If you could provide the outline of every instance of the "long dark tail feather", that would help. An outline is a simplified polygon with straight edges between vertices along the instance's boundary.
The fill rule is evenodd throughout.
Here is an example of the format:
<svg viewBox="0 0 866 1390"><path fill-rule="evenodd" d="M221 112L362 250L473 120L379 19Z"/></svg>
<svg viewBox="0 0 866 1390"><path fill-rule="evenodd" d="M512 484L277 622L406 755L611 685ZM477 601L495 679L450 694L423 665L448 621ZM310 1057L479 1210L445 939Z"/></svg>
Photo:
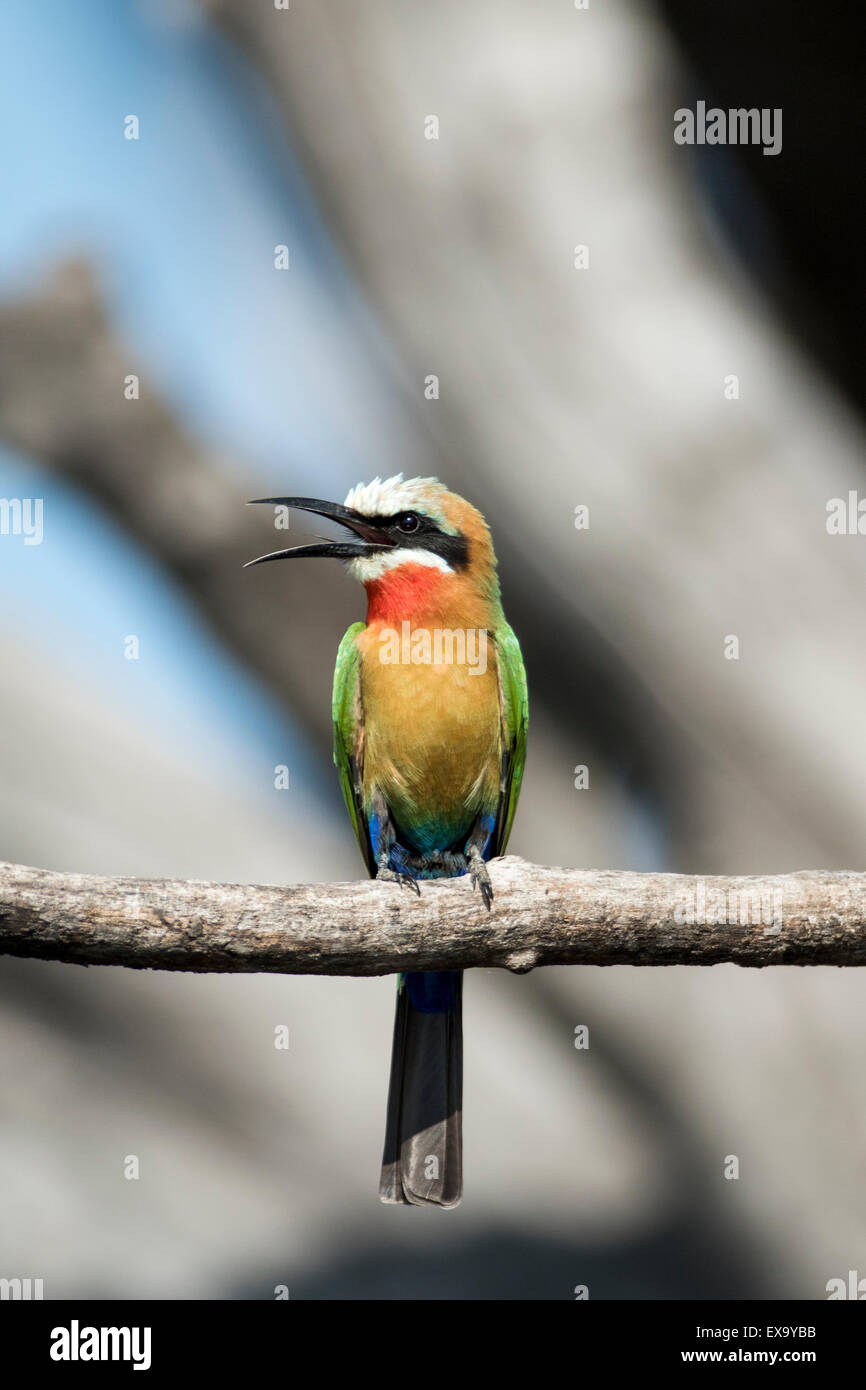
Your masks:
<svg viewBox="0 0 866 1390"><path fill-rule="evenodd" d="M462 972L445 975L413 975L400 979L395 1020L385 1142L379 1193L385 1203L450 1207L457 1204L462 1196Z"/></svg>

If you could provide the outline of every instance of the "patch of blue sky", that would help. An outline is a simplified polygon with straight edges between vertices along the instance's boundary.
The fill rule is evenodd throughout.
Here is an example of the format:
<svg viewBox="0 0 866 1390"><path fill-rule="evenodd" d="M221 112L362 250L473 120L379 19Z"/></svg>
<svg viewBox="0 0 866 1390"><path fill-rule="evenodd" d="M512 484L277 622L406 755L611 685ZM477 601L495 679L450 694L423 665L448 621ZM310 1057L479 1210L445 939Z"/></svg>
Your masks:
<svg viewBox="0 0 866 1390"><path fill-rule="evenodd" d="M4 632L27 644L49 668L77 684L95 699L178 751L192 764L218 760L233 778L268 786L277 765L288 765L293 784L320 796L332 771L325 760L316 759L275 698L248 674L209 631L190 602L156 562L113 522L57 477L30 466L7 449L0 447L0 498L42 499L43 534L40 544L25 544L24 535L0 534L0 599ZM138 657L129 658L131 636L138 640Z"/></svg>
<svg viewBox="0 0 866 1390"><path fill-rule="evenodd" d="M31 285L62 257L79 251L96 264L121 336L187 425L256 474L301 491L331 480L337 490L378 470L387 445L387 422L369 409L382 339L321 218L287 141L284 125L262 81L239 52L211 23L195 20L199 9L179 0L39 0L5 0L0 10L0 52L3 56L0 110L3 216L0 220L0 293ZM139 140L124 138L124 118L132 113L140 120ZM274 269L274 247L289 246L290 270ZM274 23L291 22L291 11L275 13Z"/></svg>
<svg viewBox="0 0 866 1390"><path fill-rule="evenodd" d="M387 446L387 421L369 410L376 388L378 332L335 249L288 146L281 120L264 88L236 49L185 0L5 0L0 9L0 188L0 295L28 292L62 257L82 253L96 266L118 331L137 366L155 382L187 427L255 478L255 486L341 496L349 484L378 471ZM279 706L213 638L177 585L89 499L5 449L0 452L0 495L45 498L45 541L37 548L5 536L0 545L0 597L4 623L117 704L183 742L193 756L215 738L268 762L278 746L297 770L309 753ZM143 655L137 663L122 659L122 638L139 634ZM274 246L290 246L291 270L274 270ZM124 118L134 113L140 120L140 140L124 139ZM308 778L322 782L329 770L315 766Z"/></svg>

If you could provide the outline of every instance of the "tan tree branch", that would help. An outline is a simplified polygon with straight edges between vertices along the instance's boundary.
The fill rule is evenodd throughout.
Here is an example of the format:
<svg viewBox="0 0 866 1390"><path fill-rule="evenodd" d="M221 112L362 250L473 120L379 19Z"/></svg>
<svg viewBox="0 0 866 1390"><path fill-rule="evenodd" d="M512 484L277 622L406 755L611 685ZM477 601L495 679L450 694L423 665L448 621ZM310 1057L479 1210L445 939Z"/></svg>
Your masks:
<svg viewBox="0 0 866 1390"><path fill-rule="evenodd" d="M815 871L764 877L708 877L546 868L509 856L491 865L496 899L488 915L466 880L422 884L420 899L391 883L359 882L280 887L106 877L61 873L9 864L0 865L0 954L78 963L203 972L262 972L372 976L407 970L503 967L519 972L550 964L710 965L729 961L744 965L866 965L866 873Z"/></svg>

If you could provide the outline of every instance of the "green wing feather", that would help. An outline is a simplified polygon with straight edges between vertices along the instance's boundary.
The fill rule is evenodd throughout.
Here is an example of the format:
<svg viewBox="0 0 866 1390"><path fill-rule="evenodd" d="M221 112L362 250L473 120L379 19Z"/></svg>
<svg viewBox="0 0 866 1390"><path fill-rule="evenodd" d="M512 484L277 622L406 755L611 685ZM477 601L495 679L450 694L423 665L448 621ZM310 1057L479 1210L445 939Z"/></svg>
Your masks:
<svg viewBox="0 0 866 1390"><path fill-rule="evenodd" d="M525 669L519 644L514 632L506 622L496 628L494 636L497 651L503 736L503 748L500 799L492 851L493 856L504 854L511 830L521 786L525 762L528 725L528 692Z"/></svg>
<svg viewBox="0 0 866 1390"><path fill-rule="evenodd" d="M332 707L334 730L334 761L339 773L342 792L365 864L371 876L375 875L376 868L363 805L362 794L363 724L360 694L360 657L355 640L358 634L365 629L365 624L359 621L350 626L340 643L334 675Z"/></svg>

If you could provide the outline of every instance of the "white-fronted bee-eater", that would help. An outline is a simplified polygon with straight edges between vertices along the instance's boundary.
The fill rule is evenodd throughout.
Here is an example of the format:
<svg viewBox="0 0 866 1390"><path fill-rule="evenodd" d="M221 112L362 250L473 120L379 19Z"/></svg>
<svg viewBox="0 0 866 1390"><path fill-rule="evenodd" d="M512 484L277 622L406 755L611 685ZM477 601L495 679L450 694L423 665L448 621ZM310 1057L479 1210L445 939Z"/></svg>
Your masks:
<svg viewBox="0 0 866 1390"><path fill-rule="evenodd" d="M528 719L528 689L519 645L503 614L494 551L486 521L475 508L434 479L404 480L402 475L353 488L343 505L302 497L268 498L259 501L313 513L343 524L353 538L309 544L264 555L251 564L280 559L327 556L343 559L367 591L367 621L351 625L339 646L333 689L334 757L349 814L369 874L418 893L418 880L467 875L488 911L494 898L487 862L505 850L516 808L524 765ZM450 1207L462 1194L462 972L403 973L399 980L380 1197L386 1202Z"/></svg>

